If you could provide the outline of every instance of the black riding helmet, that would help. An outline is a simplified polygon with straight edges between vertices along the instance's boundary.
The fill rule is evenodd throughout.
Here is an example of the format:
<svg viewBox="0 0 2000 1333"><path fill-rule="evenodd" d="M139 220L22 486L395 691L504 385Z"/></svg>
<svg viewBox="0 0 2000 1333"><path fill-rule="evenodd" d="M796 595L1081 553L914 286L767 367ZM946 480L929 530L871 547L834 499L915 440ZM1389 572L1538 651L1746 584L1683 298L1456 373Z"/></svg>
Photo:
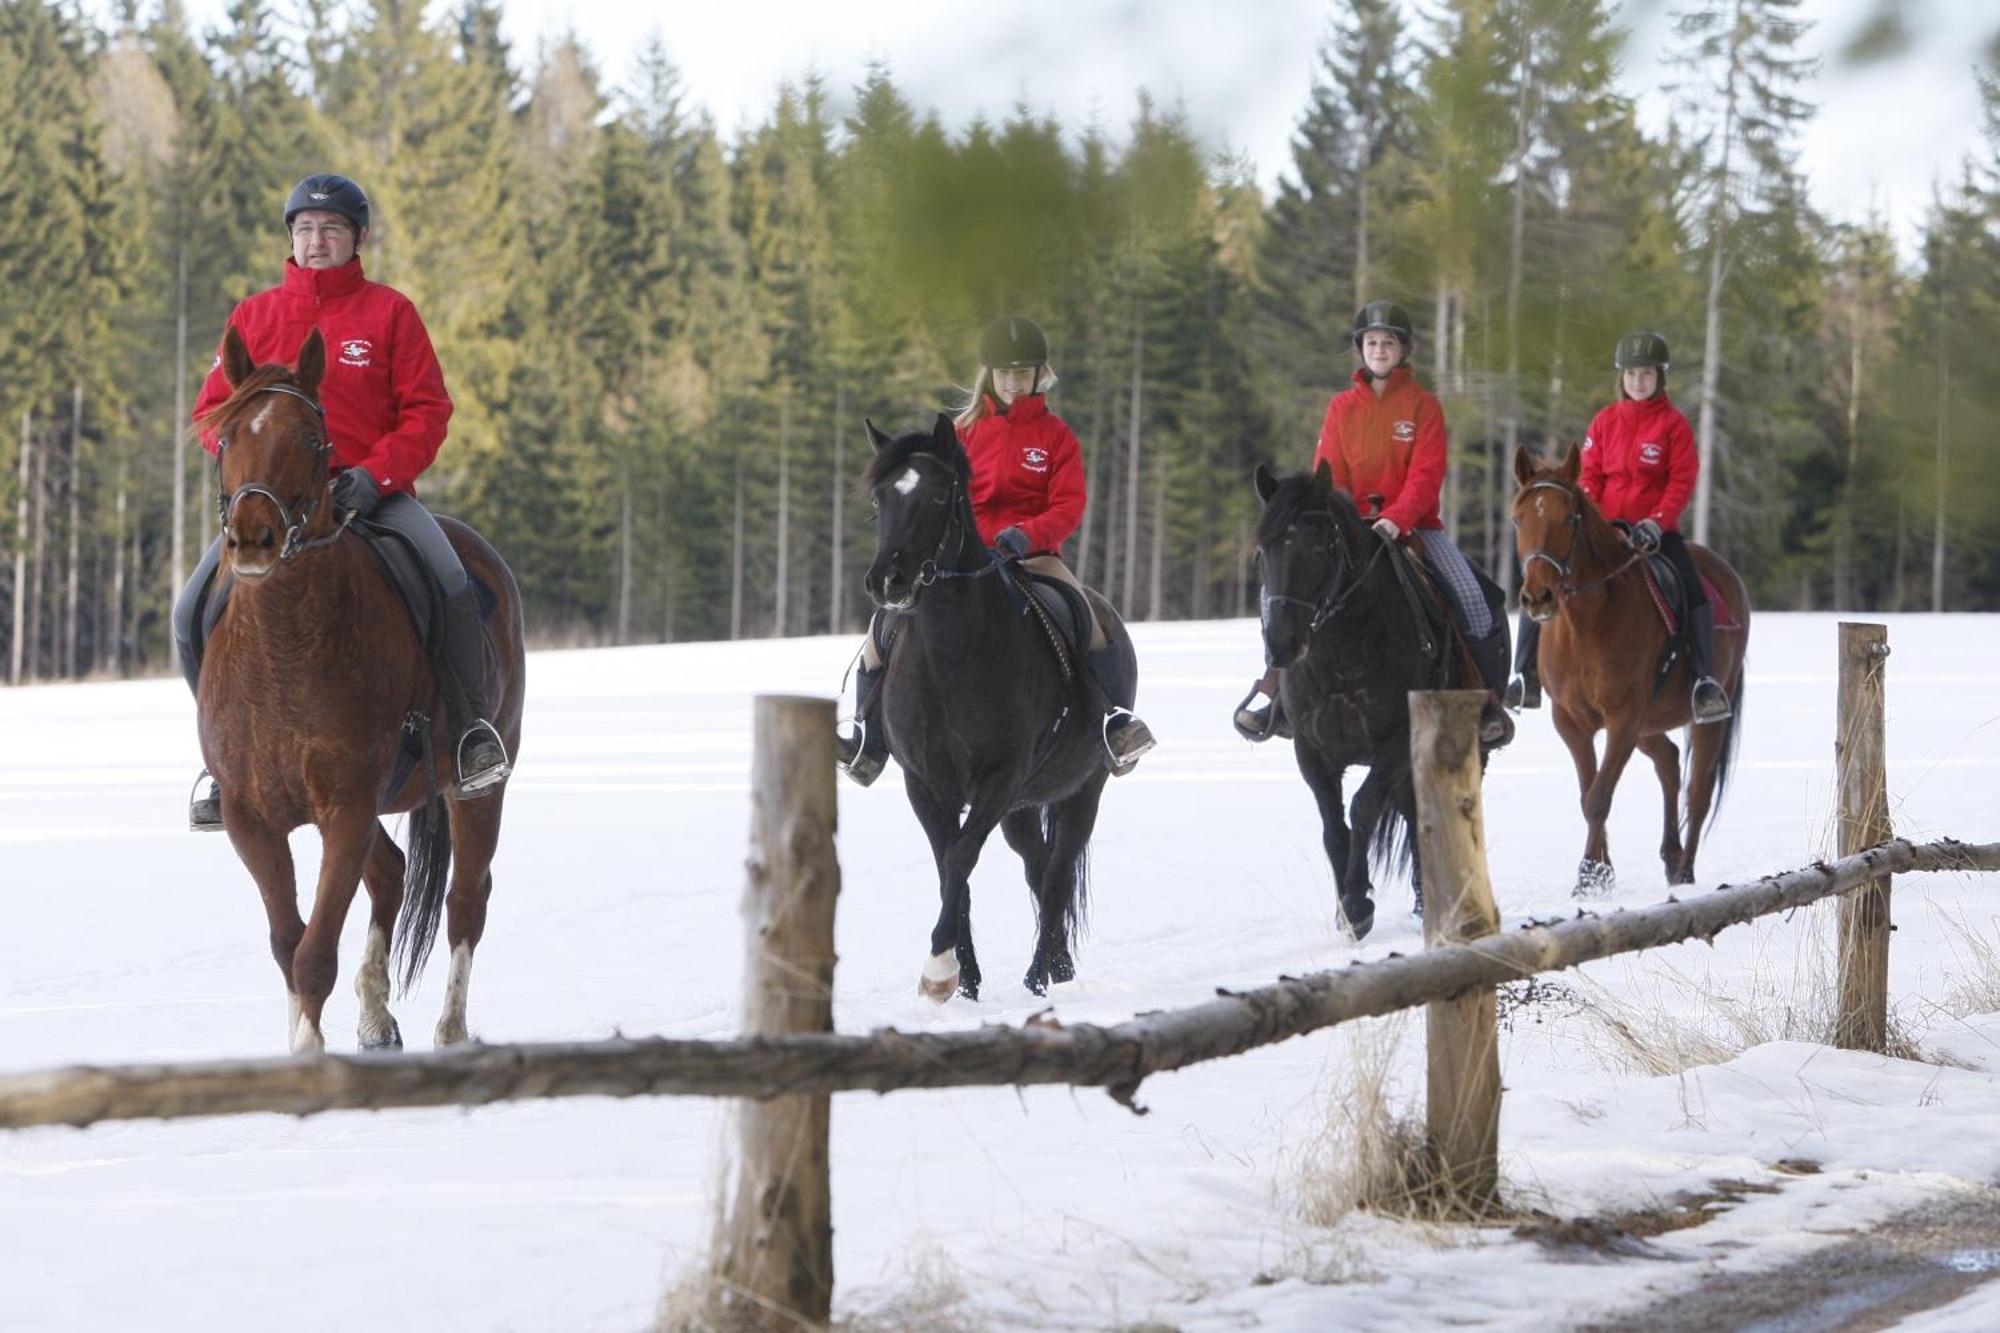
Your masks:
<svg viewBox="0 0 2000 1333"><path fill-rule="evenodd" d="M1357 351L1364 335L1369 331L1382 330L1394 332L1407 349L1415 344L1413 324L1407 312L1397 304L1387 301L1373 301L1364 306L1356 315L1349 336Z"/></svg>
<svg viewBox="0 0 2000 1333"><path fill-rule="evenodd" d="M1014 368L1037 368L1049 362L1048 342L1045 333L1034 321L1021 317L1004 317L989 324L980 338L980 363L991 369Z"/></svg>
<svg viewBox="0 0 2000 1333"><path fill-rule="evenodd" d="M368 197L359 186L344 176L333 173L317 173L303 178L290 192L285 206L284 221L288 230L298 213L314 210L328 211L346 217L358 233L369 228L370 207Z"/></svg>
<svg viewBox="0 0 2000 1333"><path fill-rule="evenodd" d="M1614 357L1615 368L1619 370L1653 367L1665 370L1670 364L1669 346L1663 335L1652 331L1636 331L1624 335L1618 342Z"/></svg>

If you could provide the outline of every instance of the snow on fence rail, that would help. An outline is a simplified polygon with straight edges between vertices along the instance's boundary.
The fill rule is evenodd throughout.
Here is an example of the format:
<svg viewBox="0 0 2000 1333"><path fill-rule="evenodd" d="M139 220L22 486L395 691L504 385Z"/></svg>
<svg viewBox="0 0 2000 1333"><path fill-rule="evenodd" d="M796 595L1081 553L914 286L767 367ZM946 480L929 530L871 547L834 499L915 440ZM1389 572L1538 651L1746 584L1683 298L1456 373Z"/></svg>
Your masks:
<svg viewBox="0 0 2000 1333"><path fill-rule="evenodd" d="M1420 851L1426 867L1424 952L1295 978L1111 1025L1030 1022L953 1032L832 1032L833 905L838 892L830 700L765 696L756 700L744 1037L732 1040L623 1039L594 1042L464 1046L425 1054L371 1054L60 1069L0 1076L0 1129L125 1119L452 1105L570 1096L720 1096L747 1099L739 1180L731 1194L717 1261L725 1285L761 1307L823 1321L831 1304L829 1094L842 1091L1041 1084L1101 1086L1129 1107L1146 1076L1236 1054L1363 1017L1428 1005L1428 1123L1438 1184L1473 1207L1491 1199L1497 1178L1498 1074L1495 985L1717 933L1725 928L1840 894L1838 1043L1880 1051L1886 1031L1889 876L1910 871L2000 870L2000 845L1891 840L1883 768L1885 629L1874 625L1842 625L1836 752L1841 798L1840 859L1655 906L1501 932L1486 875L1479 792L1476 692L1411 695Z"/></svg>

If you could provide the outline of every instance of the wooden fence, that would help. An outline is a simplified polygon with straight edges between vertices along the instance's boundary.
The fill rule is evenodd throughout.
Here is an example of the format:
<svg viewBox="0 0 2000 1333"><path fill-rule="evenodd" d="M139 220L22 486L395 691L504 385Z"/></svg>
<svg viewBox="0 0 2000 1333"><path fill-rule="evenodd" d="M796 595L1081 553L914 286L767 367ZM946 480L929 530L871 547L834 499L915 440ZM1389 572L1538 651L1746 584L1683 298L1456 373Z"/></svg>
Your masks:
<svg viewBox="0 0 2000 1333"><path fill-rule="evenodd" d="M1131 1109L1146 1076L1236 1054L1363 1017L1428 1006L1427 1124L1438 1182L1475 1209L1496 1191L1500 1088L1494 986L1598 959L1715 935L1727 927L1845 893L1839 930L1837 1042L1880 1051L1886 1038L1890 875L1913 871L2000 870L2000 843L1910 843L1890 838L1883 763L1886 633L1880 625L1842 625L1837 749L1841 859L1650 907L1501 932L1486 869L1476 739L1479 694L1412 694L1419 844L1426 869L1424 952L1300 977L1108 1026L1047 1020L953 1032L842 1034L832 1031L833 920L837 893L832 703L818 698L760 697L756 702L748 888L745 1037L723 1041L648 1039L461 1047L423 1054L370 1054L64 1069L0 1076L0 1129L127 1119L451 1105L569 1096L723 1095L746 1100L738 1178L726 1205L716 1261L722 1284L782 1329L825 1321L831 1302L830 1094L842 1091L1041 1084L1100 1086Z"/></svg>

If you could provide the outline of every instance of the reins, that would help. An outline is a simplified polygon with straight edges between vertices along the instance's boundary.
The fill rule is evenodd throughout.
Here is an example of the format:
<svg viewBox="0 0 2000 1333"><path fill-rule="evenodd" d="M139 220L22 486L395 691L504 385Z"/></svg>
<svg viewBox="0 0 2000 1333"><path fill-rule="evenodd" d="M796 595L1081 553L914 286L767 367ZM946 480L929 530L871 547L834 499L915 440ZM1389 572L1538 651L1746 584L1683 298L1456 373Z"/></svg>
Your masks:
<svg viewBox="0 0 2000 1333"><path fill-rule="evenodd" d="M231 491L223 491L220 482L221 461L229 443L227 436L218 436L215 468L217 479L217 513L221 526L226 530L239 503L250 496L263 496L276 507L284 526L285 537L277 558L286 564L302 553L331 544L345 533L353 517L352 511L342 515L330 533L306 540L302 535L315 517L322 498L329 490L325 466L332 453L332 443L326 431L324 408L313 396L290 384L269 384L253 390L253 394L274 393L296 398L311 408L320 424L314 442L307 446L314 454L321 481L301 502L295 518L291 506L271 488L259 482L248 482Z"/></svg>

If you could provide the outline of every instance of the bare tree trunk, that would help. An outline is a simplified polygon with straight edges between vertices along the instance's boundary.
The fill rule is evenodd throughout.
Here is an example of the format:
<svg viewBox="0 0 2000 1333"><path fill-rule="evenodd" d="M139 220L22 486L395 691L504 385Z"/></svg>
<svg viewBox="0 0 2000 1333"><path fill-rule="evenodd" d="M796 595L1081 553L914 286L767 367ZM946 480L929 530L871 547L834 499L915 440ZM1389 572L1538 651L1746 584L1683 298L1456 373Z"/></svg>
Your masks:
<svg viewBox="0 0 2000 1333"><path fill-rule="evenodd" d="M49 469L49 448L46 444L35 451L34 475L30 483L30 518L31 540L27 621L27 672L30 679L44 676L42 627L46 588L46 542L47 480Z"/></svg>
<svg viewBox="0 0 2000 1333"><path fill-rule="evenodd" d="M1519 440L1521 408L1520 375L1520 303L1524 257L1525 215L1529 107L1533 70L1531 25L1523 25L1518 79L1510 236L1510 257L1506 304L1507 363L1501 453L1498 459L1489 458L1486 519L1486 567L1503 587L1507 585L1511 552L1503 553L1501 510L1503 489L1499 482L1502 469L1511 462Z"/></svg>
<svg viewBox="0 0 2000 1333"><path fill-rule="evenodd" d="M188 310L187 291L187 241L184 227L177 250L174 407L170 433L173 467L171 556L169 599L177 597L189 574L185 547L188 428L187 379ZM173 652L171 618L166 625L169 652Z"/></svg>
<svg viewBox="0 0 2000 1333"><path fill-rule="evenodd" d="M1906 592L1906 565L1908 549L1908 519L1907 500L1898 487L1890 610L1898 613L1904 609Z"/></svg>
<svg viewBox="0 0 2000 1333"><path fill-rule="evenodd" d="M1151 553L1149 576L1147 620L1157 620L1163 618L1163 557L1165 542L1165 469L1163 460L1156 458L1154 462L1154 485Z"/></svg>
<svg viewBox="0 0 2000 1333"><path fill-rule="evenodd" d="M1544 444L1546 457L1559 457L1561 442L1565 364L1563 355L1568 285L1566 271L1558 281L1546 433ZM1568 216L1565 205L1564 220ZM1506 462L1511 466L1511 456Z"/></svg>
<svg viewBox="0 0 2000 1333"><path fill-rule="evenodd" d="M790 392L788 387L781 392L780 411L778 502L776 545L775 603L773 620L775 636L784 637L788 632L790 557L789 450Z"/></svg>
<svg viewBox="0 0 2000 1333"><path fill-rule="evenodd" d="M24 408L22 413L19 458L19 472L14 539L9 671L9 685L18 685L22 680L26 634L25 611L26 575L26 553L29 535L28 519L32 448L32 409Z"/></svg>
<svg viewBox="0 0 2000 1333"><path fill-rule="evenodd" d="M1940 320L1938 328L1938 404L1935 446L1935 499L1931 570L1931 610L1935 613L1944 611L1944 588L1946 553L1946 517L1948 482L1951 378L1942 308L1943 302L1940 296Z"/></svg>
<svg viewBox="0 0 2000 1333"><path fill-rule="evenodd" d="M127 573L126 548L128 513L127 475L125 462L121 459L116 480L114 552L109 614L105 618L106 628L101 648L103 664L113 675L123 676L125 668L123 651L125 591Z"/></svg>
<svg viewBox="0 0 2000 1333"><path fill-rule="evenodd" d="M67 515L66 580L63 637L61 652L61 676L72 679L78 675L78 631L80 538L81 430L83 403L83 389L80 382L73 382Z"/></svg>
<svg viewBox="0 0 2000 1333"><path fill-rule="evenodd" d="M1138 523L1141 468L1141 429L1143 398L1144 330L1144 312L1141 304L1135 310L1135 320L1127 428L1127 474L1125 484L1125 527L1122 560L1122 594L1119 607L1121 613L1130 614L1135 603L1138 543Z"/></svg>
<svg viewBox="0 0 2000 1333"><path fill-rule="evenodd" d="M1370 204L1370 164L1368 154L1375 137L1373 106L1364 115L1360 128L1361 158L1356 175L1356 196L1357 202L1355 236L1354 308L1360 310L1368 301L1370 259L1369 250Z"/></svg>
<svg viewBox="0 0 2000 1333"><path fill-rule="evenodd" d="M1693 541L1708 545L1711 502L1717 434L1717 404L1721 358L1721 306L1725 272L1730 168L1739 81L1741 77L1740 54L1741 15L1733 12L1724 115L1721 134L1722 149L1710 227L1711 250L1698 428L1698 473L1694 503Z"/></svg>
<svg viewBox="0 0 2000 1333"><path fill-rule="evenodd" d="M1249 615L1249 555L1251 547L1250 529L1246 521L1238 520L1236 551L1237 549L1234 607L1235 615L1239 618Z"/></svg>
<svg viewBox="0 0 2000 1333"><path fill-rule="evenodd" d="M630 641L633 570L632 480L629 461L621 463L620 507L620 527L617 611L614 643L622 645Z"/></svg>
<svg viewBox="0 0 2000 1333"><path fill-rule="evenodd" d="M1855 609L1859 603L1857 581L1852 565L1853 542L1857 525L1859 453L1858 419L1863 387L1862 305L1861 268L1857 254L1851 254L1848 278L1849 316L1849 379L1845 416L1847 439L1846 465L1833 538L1833 604L1836 609Z"/></svg>
<svg viewBox="0 0 2000 1333"><path fill-rule="evenodd" d="M744 512L745 490L744 463L740 453L736 463L732 536L730 638L734 640L742 638L744 550Z"/></svg>
<svg viewBox="0 0 2000 1333"><path fill-rule="evenodd" d="M846 414L845 387L844 380L836 380L833 432L833 452L830 536L829 633L839 634L843 628L844 598L844 425Z"/></svg>

